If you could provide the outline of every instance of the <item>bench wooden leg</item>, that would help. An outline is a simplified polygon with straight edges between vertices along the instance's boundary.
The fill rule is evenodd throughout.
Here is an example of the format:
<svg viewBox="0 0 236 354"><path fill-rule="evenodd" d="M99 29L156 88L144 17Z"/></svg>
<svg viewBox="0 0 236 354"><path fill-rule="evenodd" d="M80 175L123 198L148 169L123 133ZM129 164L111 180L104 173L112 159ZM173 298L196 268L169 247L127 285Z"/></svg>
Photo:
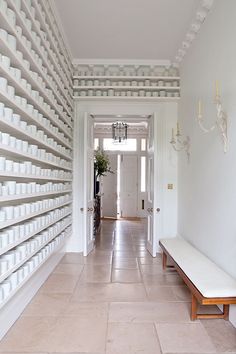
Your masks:
<svg viewBox="0 0 236 354"><path fill-rule="evenodd" d="M165 270L167 266L167 257L166 253L163 252L162 255L162 264L163 270Z"/></svg>
<svg viewBox="0 0 236 354"><path fill-rule="evenodd" d="M229 305L223 305L223 318L226 320L230 319L229 318Z"/></svg>
<svg viewBox="0 0 236 354"><path fill-rule="evenodd" d="M195 296L192 293L191 298L192 298L191 305L191 320L193 321L197 319L197 314L198 302Z"/></svg>

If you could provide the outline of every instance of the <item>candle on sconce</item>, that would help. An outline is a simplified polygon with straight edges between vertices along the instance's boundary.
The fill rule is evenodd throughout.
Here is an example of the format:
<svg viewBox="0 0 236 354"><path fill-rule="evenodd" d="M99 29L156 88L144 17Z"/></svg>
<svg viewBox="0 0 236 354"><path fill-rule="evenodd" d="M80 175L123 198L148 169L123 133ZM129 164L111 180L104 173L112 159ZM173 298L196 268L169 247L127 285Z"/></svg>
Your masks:
<svg viewBox="0 0 236 354"><path fill-rule="evenodd" d="M216 97L219 97L219 83L217 79L215 83Z"/></svg>
<svg viewBox="0 0 236 354"><path fill-rule="evenodd" d="M178 121L177 123L177 136L181 135L180 134L180 129Z"/></svg>
<svg viewBox="0 0 236 354"><path fill-rule="evenodd" d="M198 115L201 116L202 116L202 105L201 100L199 100L198 105Z"/></svg>
<svg viewBox="0 0 236 354"><path fill-rule="evenodd" d="M172 141L174 141L174 128L172 128Z"/></svg>

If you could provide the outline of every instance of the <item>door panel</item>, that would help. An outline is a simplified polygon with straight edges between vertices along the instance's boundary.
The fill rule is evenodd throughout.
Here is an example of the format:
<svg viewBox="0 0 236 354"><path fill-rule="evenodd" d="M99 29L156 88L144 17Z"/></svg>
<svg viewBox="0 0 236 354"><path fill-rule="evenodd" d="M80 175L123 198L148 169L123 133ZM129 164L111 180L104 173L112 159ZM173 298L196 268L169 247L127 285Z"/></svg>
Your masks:
<svg viewBox="0 0 236 354"><path fill-rule="evenodd" d="M147 148L147 184L147 249L153 257L156 257L157 249L158 232L159 232L158 226L159 220L159 216L156 211L157 209L157 183L158 185L157 176L157 147L157 117L158 116L154 115L149 118L148 141Z"/></svg>
<svg viewBox="0 0 236 354"><path fill-rule="evenodd" d="M107 175L103 177L102 178L101 188L102 198L102 216L104 217L108 217L117 218L117 157L118 159L117 154L112 154L108 155L109 157L111 170L115 173L107 173Z"/></svg>
<svg viewBox="0 0 236 354"><path fill-rule="evenodd" d="M121 156L120 175L120 206L122 217L137 217L137 210L138 188L138 155L125 155L125 154Z"/></svg>
<svg viewBox="0 0 236 354"><path fill-rule="evenodd" d="M91 116L85 113L84 122L84 205L83 209L84 213L84 255L86 256L93 250L94 246L94 231L93 233L94 227L94 151L93 128L93 120Z"/></svg>

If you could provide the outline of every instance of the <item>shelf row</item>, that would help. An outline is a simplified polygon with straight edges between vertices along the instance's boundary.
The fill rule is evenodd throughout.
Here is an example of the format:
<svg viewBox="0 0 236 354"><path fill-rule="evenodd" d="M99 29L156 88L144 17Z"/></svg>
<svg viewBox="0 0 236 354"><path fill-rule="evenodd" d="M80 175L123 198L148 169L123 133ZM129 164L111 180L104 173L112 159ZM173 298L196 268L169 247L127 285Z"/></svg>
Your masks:
<svg viewBox="0 0 236 354"><path fill-rule="evenodd" d="M39 10L32 6L32 1L26 0L21 0L21 5L22 9L27 15L27 16L31 22L32 26L32 28L40 37L43 44L47 51L55 70L57 71L57 73L61 78L61 79L64 84L65 88L67 94L71 95L70 87L71 83L71 76L66 69L63 64L61 65L60 55L56 50L56 54L55 52L52 48L48 39L49 35L48 34L47 35L48 31L43 31L41 23L37 20L36 15ZM71 104L71 100L67 101Z"/></svg>
<svg viewBox="0 0 236 354"><path fill-rule="evenodd" d="M53 253L58 251L64 244L67 239L71 234L71 227L68 227L59 234L55 236L48 240L48 243L39 248L37 252L35 252L33 256L23 263L21 267L20 267L14 272L5 280L0 284L0 307L3 307L9 299L15 295L16 293L30 278L47 260Z"/></svg>
<svg viewBox="0 0 236 354"><path fill-rule="evenodd" d="M125 96L75 96L74 94L74 100L85 101L108 101L112 100L119 101L117 100L126 101L130 101L143 102L141 101L148 102L156 101L167 102L179 102L177 101L181 98L179 97L151 97Z"/></svg>
<svg viewBox="0 0 236 354"><path fill-rule="evenodd" d="M47 153L45 149L39 149L37 145L33 144L29 144L28 141L22 140L15 137L7 133L0 133L0 151L4 156L13 158L19 161L26 160L32 161L36 163L40 163L43 166L52 166L66 170L72 171L72 163L69 161L61 158L51 153Z"/></svg>
<svg viewBox="0 0 236 354"><path fill-rule="evenodd" d="M17 35L21 40L24 49L34 53L37 58L39 58L39 63L42 68L46 69L46 72L52 83L58 90L57 100L61 103L65 111L70 114L71 105L68 101L69 96L66 90L63 86L63 82L55 70L53 65L49 59L47 50L45 48L44 43L38 35L32 28L32 24L31 20L27 17L25 12L21 8L21 1L16 2L13 0L8 0L8 2L2 0L1 6L1 10L2 16L4 20L2 24L3 28L10 31L14 28Z"/></svg>
<svg viewBox="0 0 236 354"><path fill-rule="evenodd" d="M49 137L42 129L38 129L37 125L31 124L28 122L23 120L21 115L14 113L14 110L0 102L0 130L6 132L4 133L9 135L13 134L22 140L27 139L28 143L36 144L40 148L46 148L47 152L51 152L72 161L72 153L71 149L67 148L60 144L53 138ZM0 141L3 142L3 137L2 135ZM9 137L6 136L8 141L9 143Z"/></svg>
<svg viewBox="0 0 236 354"><path fill-rule="evenodd" d="M75 85L75 80L82 80L89 81L93 80L101 82L105 82L105 80L109 80L114 82L121 81L143 81L147 80L151 81L148 84L148 85L154 81L178 81L180 80L180 76L158 76L154 75L154 76L145 75L141 76L133 75L134 76L126 75L127 76L121 75L89 75L85 76L83 75L77 76L79 75L74 75L73 77L74 83Z"/></svg>
<svg viewBox="0 0 236 354"><path fill-rule="evenodd" d="M44 215L33 218L29 221L25 223L19 224L12 227L7 228L0 232L0 255L1 255L14 248L42 231L57 222L71 214L72 209L70 206L66 206L60 209L56 209L49 212Z"/></svg>
<svg viewBox="0 0 236 354"><path fill-rule="evenodd" d="M41 183L31 182L26 183L24 182L17 182L13 180L11 181L5 181L0 184L0 203L13 201L21 199L26 199L44 196L56 193L63 193L71 191L71 183L67 182L63 183L56 183L50 182L39 184ZM0 215L0 222L5 220L1 220L1 216Z"/></svg>
<svg viewBox="0 0 236 354"><path fill-rule="evenodd" d="M30 73L24 76L24 71L15 64L15 60L12 60L12 56L10 59L9 47L5 46L4 54L9 54L7 55L0 55L0 71L1 75L6 79L8 84L15 87L15 95L22 96L26 99L28 103L33 105L35 109L37 109L39 114L44 115L54 124L65 134L71 138L71 124L64 118L63 120L59 117L63 117L54 110L57 108L52 98L52 94L49 93L44 84L41 85L41 82L38 76L35 72L32 72L32 77ZM7 93L3 89L3 93ZM0 31L0 37L2 32ZM25 71L28 71L27 67Z"/></svg>
<svg viewBox="0 0 236 354"><path fill-rule="evenodd" d="M39 56L34 50L29 47L31 42L27 40L25 36L18 32L17 29L20 31L20 27L16 28L13 24L9 23L8 17L4 13L0 11L0 22L3 27L0 31L0 37L3 42L3 52L7 57L9 54L9 47L14 54L15 52L14 61L16 54L22 63L27 71L36 72L39 78L41 86L45 85L45 89L46 88L50 89L52 93L56 95L56 101L60 101L60 104L57 102L56 106L60 113L60 117L70 126L72 126L71 119L71 111L66 110L67 113L63 113L63 106L65 110L65 108L56 84L49 74L47 69L42 64L42 60ZM55 107L55 102L53 104Z"/></svg>
<svg viewBox="0 0 236 354"><path fill-rule="evenodd" d="M63 219L57 222L48 228L44 230L40 233L35 235L31 238L23 242L17 246L13 249L8 251L0 257L0 284L11 274L16 270L35 254L43 247L54 238L59 234L67 227L71 224L71 216L68 216Z"/></svg>
<svg viewBox="0 0 236 354"><path fill-rule="evenodd" d="M171 91L163 90L163 89L159 91L155 90L148 91L144 90L118 90L111 89L109 90L105 90L107 89L101 90L102 89L96 90L97 91L90 89L86 90L82 90L76 91L74 93L74 98L91 99L104 99L104 98L108 99L112 99L116 98L121 99L133 99L131 98L148 99L152 98L155 99L176 99L180 98L180 92L178 91Z"/></svg>
<svg viewBox="0 0 236 354"><path fill-rule="evenodd" d="M59 208L69 204L72 202L70 193L66 195L64 195L54 198L48 199L44 199L28 203L23 203L15 205L12 205L13 209L13 215L18 215L18 217L14 217L8 220L6 218L6 209L0 211L5 211L4 215L1 213L3 220L5 217L5 221L0 222L0 229L4 229L13 225L20 223L37 216L48 212L57 208ZM9 214L12 214L12 211L10 209Z"/></svg>
<svg viewBox="0 0 236 354"><path fill-rule="evenodd" d="M39 166L33 165L31 161L15 162L11 160L8 160L4 157L0 156L0 179L9 180L9 179L13 180L19 180L24 179L24 181L31 180L37 181L44 180L59 181L66 182L72 181L72 174L73 173L61 170L44 169Z"/></svg>

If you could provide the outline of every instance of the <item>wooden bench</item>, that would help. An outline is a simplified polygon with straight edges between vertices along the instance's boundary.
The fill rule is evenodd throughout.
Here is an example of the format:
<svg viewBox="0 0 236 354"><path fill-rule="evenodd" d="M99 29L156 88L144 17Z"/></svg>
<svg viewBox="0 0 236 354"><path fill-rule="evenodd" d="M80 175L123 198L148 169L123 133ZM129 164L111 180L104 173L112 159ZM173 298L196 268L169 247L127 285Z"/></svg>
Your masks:
<svg viewBox="0 0 236 354"><path fill-rule="evenodd" d="M159 243L163 251L163 267L164 271L168 267L167 260L168 258L170 260L176 270L190 290L192 295L191 306L191 320L215 318L222 318L228 321L229 313L229 304L236 304L236 280L226 273L199 251L186 241L180 238L168 239L161 239ZM198 303L205 305L223 305L223 312L219 314L197 314Z"/></svg>

